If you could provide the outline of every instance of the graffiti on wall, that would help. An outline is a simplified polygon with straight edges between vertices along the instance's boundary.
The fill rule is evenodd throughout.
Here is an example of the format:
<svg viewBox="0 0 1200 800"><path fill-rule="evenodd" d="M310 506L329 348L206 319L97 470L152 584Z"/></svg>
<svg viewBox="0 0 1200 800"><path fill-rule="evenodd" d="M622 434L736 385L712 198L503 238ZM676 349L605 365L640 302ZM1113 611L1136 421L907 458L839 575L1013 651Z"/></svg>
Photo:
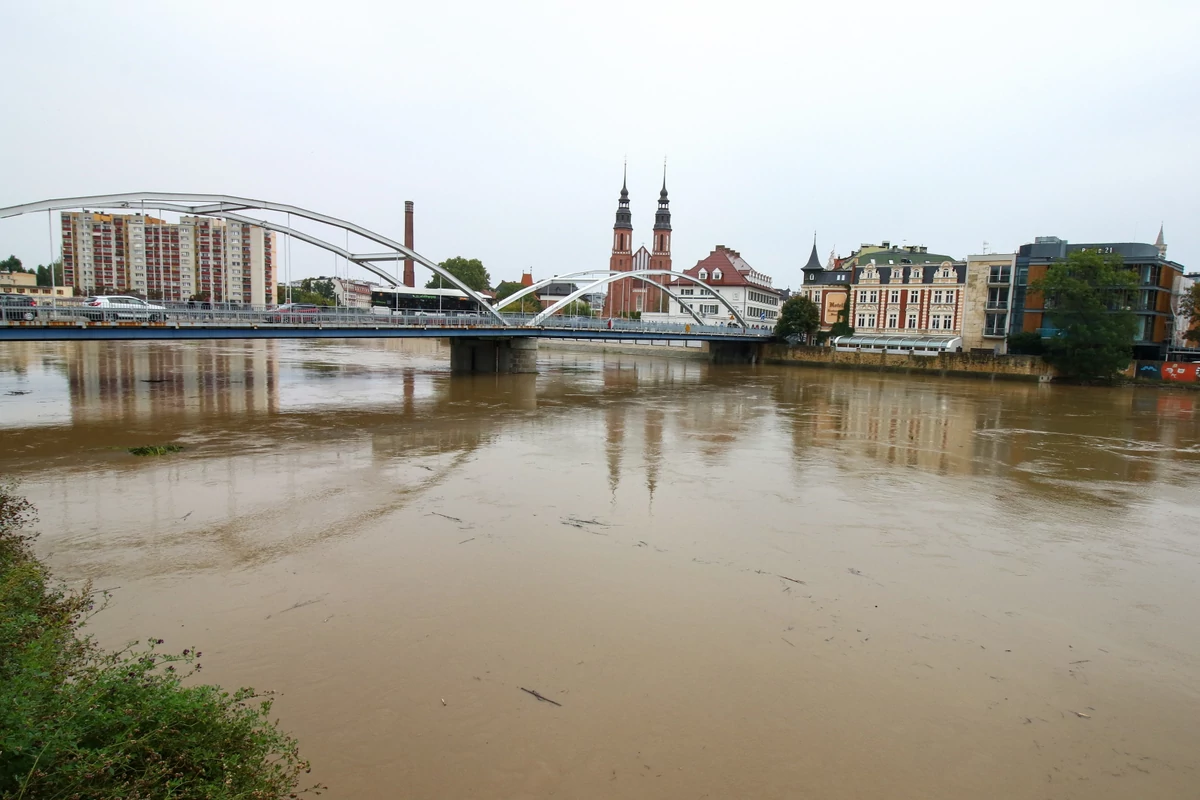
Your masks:
<svg viewBox="0 0 1200 800"><path fill-rule="evenodd" d="M1134 374L1140 378L1178 382L1196 383L1200 381L1200 363L1172 362L1136 362Z"/></svg>
<svg viewBox="0 0 1200 800"><path fill-rule="evenodd" d="M1161 376L1163 380L1182 382L1195 382L1200 381L1200 364L1195 363L1165 362L1161 368Z"/></svg>

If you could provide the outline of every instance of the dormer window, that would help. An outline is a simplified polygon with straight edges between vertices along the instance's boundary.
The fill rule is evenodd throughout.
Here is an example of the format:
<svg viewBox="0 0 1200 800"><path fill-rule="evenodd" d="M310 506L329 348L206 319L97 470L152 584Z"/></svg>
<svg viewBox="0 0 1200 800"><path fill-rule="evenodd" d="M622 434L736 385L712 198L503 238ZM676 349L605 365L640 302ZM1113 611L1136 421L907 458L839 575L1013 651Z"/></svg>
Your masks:
<svg viewBox="0 0 1200 800"><path fill-rule="evenodd" d="M721 280L722 276L722 272L719 268L712 273L713 280Z"/></svg>
<svg viewBox="0 0 1200 800"><path fill-rule="evenodd" d="M707 280L708 276L707 269L701 268L698 274L698 278L701 280Z"/></svg>

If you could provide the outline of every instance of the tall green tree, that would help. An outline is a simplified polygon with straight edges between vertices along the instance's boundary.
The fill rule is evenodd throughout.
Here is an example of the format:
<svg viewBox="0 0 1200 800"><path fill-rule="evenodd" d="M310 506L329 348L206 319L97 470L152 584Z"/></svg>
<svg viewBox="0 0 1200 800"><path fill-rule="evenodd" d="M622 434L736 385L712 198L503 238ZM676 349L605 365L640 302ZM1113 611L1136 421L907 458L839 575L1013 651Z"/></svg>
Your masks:
<svg viewBox="0 0 1200 800"><path fill-rule="evenodd" d="M820 316L818 307L808 297L798 295L790 298L782 305L778 319L774 329L774 336L782 339L791 336L801 336L810 337L818 331L820 326Z"/></svg>
<svg viewBox="0 0 1200 800"><path fill-rule="evenodd" d="M325 295L311 289L304 289L304 282L312 279L306 279L298 285L293 286L290 295L290 302L327 306L334 305L334 301ZM284 284L277 284L277 304L283 304L289 302L289 297L288 287Z"/></svg>
<svg viewBox="0 0 1200 800"><path fill-rule="evenodd" d="M60 286L64 286L63 268L61 259L57 259L49 265L39 265L36 270L37 280L37 285L41 287ZM52 276L51 269L53 269L53 279Z"/></svg>
<svg viewBox="0 0 1200 800"><path fill-rule="evenodd" d="M1058 332L1045 341L1045 359L1065 377L1081 380L1111 380L1132 361L1132 347L1138 321L1131 307L1137 277L1126 268L1120 255L1105 256L1095 251L1077 251L1069 253L1065 261L1051 265L1042 279L1033 283L1030 287L1043 295L1046 318Z"/></svg>
<svg viewBox="0 0 1200 800"><path fill-rule="evenodd" d="M300 283L300 290L307 294L316 294L322 298L327 302L319 304L329 305L336 303L336 297L333 284L331 280L324 278L303 278ZM316 302L314 301L303 301L306 302Z"/></svg>
<svg viewBox="0 0 1200 800"><path fill-rule="evenodd" d="M440 263L439 266L447 270L470 288L477 291L490 290L490 275L479 259L467 259L460 257L454 257ZM453 285L440 276L435 274L426 285L425 288L454 288Z"/></svg>
<svg viewBox="0 0 1200 800"><path fill-rule="evenodd" d="M10 255L9 257L0 261L0 271L13 272L25 272L25 270L20 259L14 255Z"/></svg>
<svg viewBox="0 0 1200 800"><path fill-rule="evenodd" d="M535 293L524 297L514 303L507 306L499 306L500 310L510 313L540 313L542 306ZM496 287L495 291L497 303L523 289L523 285L517 281L501 281Z"/></svg>

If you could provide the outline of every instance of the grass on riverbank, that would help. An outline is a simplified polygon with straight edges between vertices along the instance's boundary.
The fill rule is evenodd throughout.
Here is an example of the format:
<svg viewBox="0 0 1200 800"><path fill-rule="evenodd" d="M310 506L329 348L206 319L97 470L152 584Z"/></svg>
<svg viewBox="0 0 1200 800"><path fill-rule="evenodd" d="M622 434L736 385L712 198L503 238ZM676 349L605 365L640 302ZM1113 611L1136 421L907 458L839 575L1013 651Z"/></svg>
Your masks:
<svg viewBox="0 0 1200 800"><path fill-rule="evenodd" d="M90 586L73 593L57 583L31 550L32 536L26 532L34 517L33 507L0 485L0 798L7 800L43 798L258 800L274 800L320 790L295 791L309 764L299 756L297 742L270 720L271 698L246 688L233 691L184 681L200 669L199 654L192 647L176 653L160 652L161 638L135 643L118 652L106 652L80 630L88 618L99 610Z"/></svg>

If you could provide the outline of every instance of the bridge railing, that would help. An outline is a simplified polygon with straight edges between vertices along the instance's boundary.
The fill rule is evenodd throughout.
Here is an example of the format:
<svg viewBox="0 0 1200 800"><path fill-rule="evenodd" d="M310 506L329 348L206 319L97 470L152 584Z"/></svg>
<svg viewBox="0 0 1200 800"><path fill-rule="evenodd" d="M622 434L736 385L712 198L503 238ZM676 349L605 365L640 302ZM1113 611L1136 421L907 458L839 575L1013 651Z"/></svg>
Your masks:
<svg viewBox="0 0 1200 800"><path fill-rule="evenodd" d="M479 329L494 332L498 327L490 316L472 312L398 311L329 306L314 310L264 305L187 302L153 302L143 306L129 305L94 306L64 299L35 305L0 303L0 325L37 327L54 326L109 327L113 326L186 327L286 327L309 326L326 327ZM767 329L746 330L737 326L711 325L556 315L542 321L536 328L546 330L611 331L615 339L623 332L662 334L664 338L680 334L722 336L771 335ZM524 314L503 314L505 320L514 328L525 328L534 315Z"/></svg>

